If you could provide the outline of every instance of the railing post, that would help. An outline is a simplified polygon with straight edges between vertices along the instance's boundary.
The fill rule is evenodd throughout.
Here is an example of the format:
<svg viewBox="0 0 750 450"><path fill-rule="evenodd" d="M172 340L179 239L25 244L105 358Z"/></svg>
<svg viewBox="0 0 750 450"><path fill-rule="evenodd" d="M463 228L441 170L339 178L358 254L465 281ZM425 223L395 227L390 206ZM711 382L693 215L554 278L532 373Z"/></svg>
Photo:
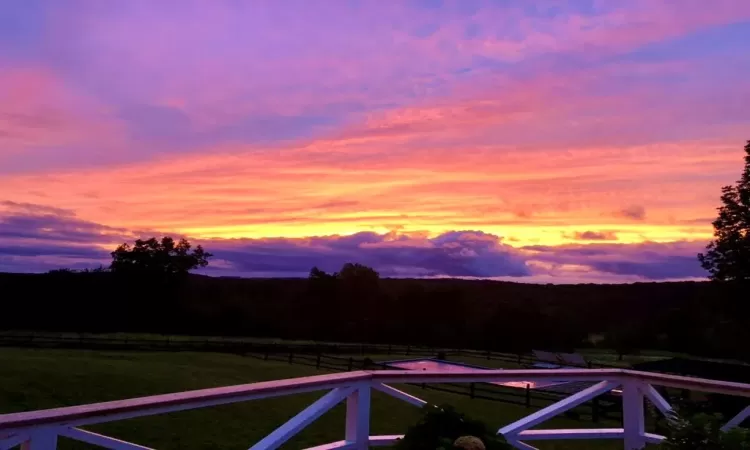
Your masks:
<svg viewBox="0 0 750 450"><path fill-rule="evenodd" d="M55 450L57 447L57 434L54 430L44 429L40 429L30 435L30 439L22 444L21 445L21 450Z"/></svg>
<svg viewBox="0 0 750 450"><path fill-rule="evenodd" d="M347 443L353 444L352 448L356 450L366 450L369 448L370 420L370 400L371 392L369 384L363 383L354 392L347 397L346 423L345 438Z"/></svg>
<svg viewBox="0 0 750 450"><path fill-rule="evenodd" d="M525 394L525 407L530 409L531 405L531 393L530 384L526 383Z"/></svg>
<svg viewBox="0 0 750 450"><path fill-rule="evenodd" d="M622 399L623 405L624 450L639 450L645 447L645 428L644 405L644 399L643 394L637 381L626 381L623 385Z"/></svg>

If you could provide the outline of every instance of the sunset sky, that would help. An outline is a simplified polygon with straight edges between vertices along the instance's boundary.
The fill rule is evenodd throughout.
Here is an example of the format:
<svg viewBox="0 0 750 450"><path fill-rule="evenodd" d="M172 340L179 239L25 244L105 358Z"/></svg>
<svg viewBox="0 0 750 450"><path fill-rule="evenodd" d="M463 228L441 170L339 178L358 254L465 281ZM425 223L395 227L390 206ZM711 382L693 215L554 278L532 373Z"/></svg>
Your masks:
<svg viewBox="0 0 750 450"><path fill-rule="evenodd" d="M373 266L385 276L443 276L484 277L525 282L624 282L698 278L705 276L695 256L710 239L721 187L740 177L744 142L750 138L750 0L586 0L409 1L303 0L246 1L128 0L22 0L0 4L0 271L29 272L108 265L110 251L121 242L157 235L186 236L216 255L206 274L236 276L305 276L313 265L333 271L349 260Z"/></svg>

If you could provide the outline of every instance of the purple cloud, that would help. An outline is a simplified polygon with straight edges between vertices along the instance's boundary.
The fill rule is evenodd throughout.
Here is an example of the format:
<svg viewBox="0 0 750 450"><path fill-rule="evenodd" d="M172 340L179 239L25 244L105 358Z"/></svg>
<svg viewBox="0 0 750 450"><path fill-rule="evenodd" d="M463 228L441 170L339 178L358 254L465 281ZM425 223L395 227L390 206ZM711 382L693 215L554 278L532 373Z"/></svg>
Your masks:
<svg viewBox="0 0 750 450"><path fill-rule="evenodd" d="M125 229L106 226L79 219L70 211L57 208L25 203L2 201L0 212L0 272L39 272L64 267L77 269L97 266L108 263L110 252L117 244L135 239L135 234Z"/></svg>
<svg viewBox="0 0 750 450"><path fill-rule="evenodd" d="M196 244L201 244L216 256L202 273L219 276L280 277L305 277L314 265L327 271L336 271L346 262L357 262L373 267L386 277L456 277L502 279L540 282L632 281L704 278L705 274L695 257L703 248L705 243L695 242L567 245L559 246L530 246L518 249L505 244L500 237L479 231L454 231L431 237L421 234L400 234L396 231L384 234L366 232L343 236L322 236L298 239L288 238L241 239L191 239ZM136 232L102 225L79 219L68 211L28 204L4 202L5 211L0 213L0 271L19 272L36 272L65 267L78 269L108 264L110 251L118 244L138 238L166 234L181 238L178 233ZM579 233L583 238L609 237L590 231Z"/></svg>
<svg viewBox="0 0 750 450"><path fill-rule="evenodd" d="M610 262L606 261L594 262L590 266L599 271L619 275L635 275L650 280L676 279L696 277L700 278L706 276L706 272L699 264L695 256L683 256L663 255L655 261L639 261L635 262L627 261L620 261Z"/></svg>
<svg viewBox="0 0 750 450"><path fill-rule="evenodd" d="M222 272L228 266L236 273L253 273L274 274L278 276L305 276L314 265L331 272L337 270L346 262L357 262L374 267L384 276L432 276L487 277L505 276L520 277L531 275L524 259L516 249L502 243L498 237L479 232L466 231L445 233L434 238L390 234L360 233L348 236L317 237L305 239L252 239L203 241L204 246L212 251L224 262Z"/></svg>
<svg viewBox="0 0 750 450"><path fill-rule="evenodd" d="M650 281L672 279L705 278L707 273L701 268L696 256L704 248L705 242L683 242L659 243L648 242L637 244L601 244L550 246L531 246L523 248L531 253L527 256L530 260L543 263L544 269L552 273L559 271L566 266L585 266L591 271L614 275L631 276Z"/></svg>
<svg viewBox="0 0 750 450"><path fill-rule="evenodd" d="M67 245L79 243L89 244L113 239L125 241L132 238L132 234L123 228L111 227L77 219L72 211L51 207L32 204L3 201L0 205L5 207L5 212L0 211L0 244L3 239L42 241L55 241Z"/></svg>

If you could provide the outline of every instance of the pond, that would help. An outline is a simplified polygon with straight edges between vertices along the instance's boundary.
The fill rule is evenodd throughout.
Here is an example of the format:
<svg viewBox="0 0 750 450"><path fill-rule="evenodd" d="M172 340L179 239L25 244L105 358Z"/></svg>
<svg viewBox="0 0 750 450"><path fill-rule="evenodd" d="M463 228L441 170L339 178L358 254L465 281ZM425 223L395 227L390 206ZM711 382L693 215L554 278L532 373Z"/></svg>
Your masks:
<svg viewBox="0 0 750 450"><path fill-rule="evenodd" d="M389 361L384 363L391 367L409 370L431 370L451 372L452 371L462 371L471 370L480 371L489 370L489 368L475 366L441 360L431 359L421 359L417 360ZM491 384L524 389L528 386L531 389L536 389L545 388L551 386L557 386L569 383L564 381L521 381L492 382Z"/></svg>

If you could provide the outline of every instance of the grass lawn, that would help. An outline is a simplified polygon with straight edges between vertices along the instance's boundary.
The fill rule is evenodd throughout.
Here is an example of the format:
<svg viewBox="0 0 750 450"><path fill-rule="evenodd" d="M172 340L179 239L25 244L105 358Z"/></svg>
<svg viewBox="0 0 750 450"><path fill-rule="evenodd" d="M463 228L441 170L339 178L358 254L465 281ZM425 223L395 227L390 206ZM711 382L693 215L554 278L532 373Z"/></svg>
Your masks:
<svg viewBox="0 0 750 450"><path fill-rule="evenodd" d="M55 407L163 393L276 379L306 376L324 373L311 367L223 354L203 353L111 352L76 350L1 348L0 357L0 413ZM97 425L89 429L144 445L162 449L246 449L319 397L323 393L312 393L174 413ZM531 412L524 407L410 387L400 387L433 403L447 403L498 428ZM419 409L379 393L373 392L371 434L402 434L408 426L419 418ZM284 448L302 448L342 439L344 423L344 406L340 405L307 428ZM594 441L534 444L543 449L622 448L621 441L601 442ZM557 418L546 426L591 427L587 423ZM89 448L83 444L60 440L60 448ZM617 425L602 423L602 427Z"/></svg>

